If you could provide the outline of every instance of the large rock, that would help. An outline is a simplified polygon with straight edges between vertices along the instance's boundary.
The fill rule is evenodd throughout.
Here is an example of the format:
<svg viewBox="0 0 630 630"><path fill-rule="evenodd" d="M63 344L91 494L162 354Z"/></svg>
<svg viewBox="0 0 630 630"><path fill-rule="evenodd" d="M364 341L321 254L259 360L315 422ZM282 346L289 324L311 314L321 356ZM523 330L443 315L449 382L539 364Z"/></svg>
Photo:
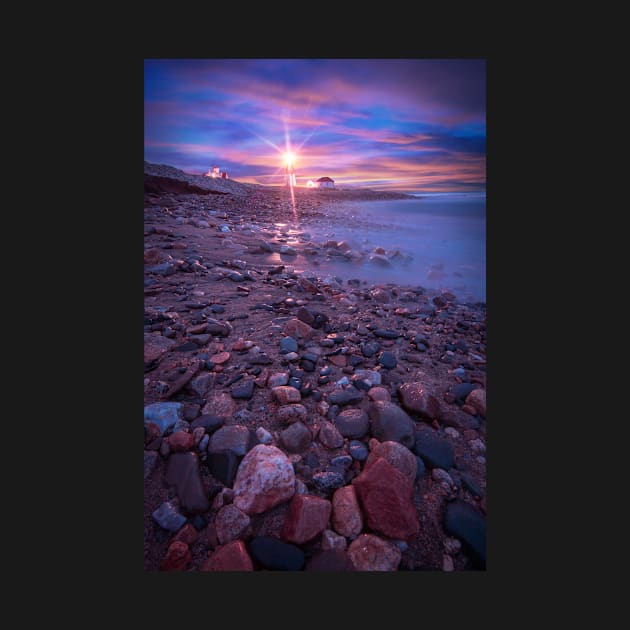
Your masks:
<svg viewBox="0 0 630 630"><path fill-rule="evenodd" d="M312 436L310 430L301 422L296 422L284 430L280 434L280 439L285 449L292 453L299 453L308 449L312 440Z"/></svg>
<svg viewBox="0 0 630 630"><path fill-rule="evenodd" d="M454 454L452 446L448 441L437 436L433 430L427 427L422 427L416 434L415 444L413 450L428 466L447 470L454 465Z"/></svg>
<svg viewBox="0 0 630 630"><path fill-rule="evenodd" d="M328 524L332 507L330 501L319 497L305 494L298 494L293 497L281 533L281 538L291 543L302 544L313 539L324 531Z"/></svg>
<svg viewBox="0 0 630 630"><path fill-rule="evenodd" d="M429 392L423 384L415 382L409 382L403 384L398 387L398 393L401 399L402 406L408 411L429 419L434 419L440 417L441 408L439 400L434 395Z"/></svg>
<svg viewBox="0 0 630 630"><path fill-rule="evenodd" d="M300 319L294 318L285 323L283 331L284 335L291 337L297 340L301 339L308 340L314 335L314 329L306 323Z"/></svg>
<svg viewBox="0 0 630 630"><path fill-rule="evenodd" d="M211 434L219 428L226 422L224 417L208 414L206 414L199 417L192 421L191 426L193 430L199 427L203 427L205 429L206 433Z"/></svg>
<svg viewBox="0 0 630 630"><path fill-rule="evenodd" d="M292 464L281 450L271 445L257 445L245 455L239 467L234 484L234 505L249 515L259 514L291 499L295 491L295 474Z"/></svg>
<svg viewBox="0 0 630 630"><path fill-rule="evenodd" d="M243 537L246 533L250 524L250 517L232 504L228 504L221 508L217 514L215 520L215 524L218 541L222 545L226 543Z"/></svg>
<svg viewBox="0 0 630 630"><path fill-rule="evenodd" d="M486 563L486 525L484 517L471 505L458 499L447 504L444 512L443 525L445 533L460 539L471 556L473 562L478 568L485 569Z"/></svg>
<svg viewBox="0 0 630 630"><path fill-rule="evenodd" d="M144 333L144 364L147 366L156 361L165 353L175 347L176 342L165 337L158 333Z"/></svg>
<svg viewBox="0 0 630 630"><path fill-rule="evenodd" d="M401 553L397 546L383 540L377 536L370 534L362 534L355 539L350 545L347 553L354 566L356 571L396 571L401 559Z"/></svg>
<svg viewBox="0 0 630 630"><path fill-rule="evenodd" d="M341 447L344 443L343 437L335 425L325 419L321 423L319 433L319 440L327 449L336 449Z"/></svg>
<svg viewBox="0 0 630 630"><path fill-rule="evenodd" d="M244 456L248 450L251 439L248 427L240 425L232 425L228 426L223 426L213 433L208 444L208 453L218 453L228 451L232 452L237 456Z"/></svg>
<svg viewBox="0 0 630 630"><path fill-rule="evenodd" d="M201 571L253 571L253 563L245 545L241 540L234 540L216 549L200 568Z"/></svg>
<svg viewBox="0 0 630 630"><path fill-rule="evenodd" d="M409 416L399 407L395 404L390 402L377 401L370 404L368 411L371 423L371 431L373 436L380 441L395 441L400 443L409 448L413 447L415 440L415 427L413 422Z"/></svg>
<svg viewBox="0 0 630 630"><path fill-rule="evenodd" d="M342 436L354 439L360 439L367 433L369 426L369 419L367 414L361 409L351 408L343 411L336 416L334 420L336 426Z"/></svg>
<svg viewBox="0 0 630 630"><path fill-rule="evenodd" d="M179 421L183 419L184 413L184 404L177 402L164 402L160 403L154 403L144 407L144 424L153 423L158 426L162 435L175 425Z"/></svg>
<svg viewBox="0 0 630 630"><path fill-rule="evenodd" d="M365 470L352 481L367 521L368 526L373 530L395 539L409 540L419 533L419 522L417 513L412 501L413 493L413 485L402 473L382 458L378 458L369 469Z"/></svg>
<svg viewBox="0 0 630 630"><path fill-rule="evenodd" d="M185 431L177 431L167 438L171 452L185 452L191 450L194 445L194 439L193 435Z"/></svg>
<svg viewBox="0 0 630 630"><path fill-rule="evenodd" d="M251 540L249 544L249 550L253 558L266 569L273 570L297 571L303 569L305 560L304 552L298 547L294 545L278 539L265 536L260 536Z"/></svg>
<svg viewBox="0 0 630 630"><path fill-rule="evenodd" d="M332 524L335 530L343 536L353 538L360 534L363 528L363 521L354 486L349 485L335 491L332 500Z"/></svg>
<svg viewBox="0 0 630 630"><path fill-rule="evenodd" d="M404 474L407 479L413 484L416 478L417 470L417 458L409 449L398 442L390 441L386 441L376 444L373 448L368 457L364 467L364 471L368 470L376 461L380 457L384 459L395 468Z"/></svg>
<svg viewBox="0 0 630 630"><path fill-rule="evenodd" d="M476 410L478 414L484 417L486 416L486 393L485 389L477 389L470 392L466 398L466 404L470 405Z"/></svg>
<svg viewBox="0 0 630 630"><path fill-rule="evenodd" d="M201 476L197 454L192 452L174 453L169 457L166 475L166 483L175 486L182 508L191 513L203 513L209 509L209 500Z"/></svg>
<svg viewBox="0 0 630 630"><path fill-rule="evenodd" d="M220 451L222 452L209 453L207 457L207 465L212 475L218 480L226 486L231 488L234 482L239 465L243 456L238 456L230 451Z"/></svg>

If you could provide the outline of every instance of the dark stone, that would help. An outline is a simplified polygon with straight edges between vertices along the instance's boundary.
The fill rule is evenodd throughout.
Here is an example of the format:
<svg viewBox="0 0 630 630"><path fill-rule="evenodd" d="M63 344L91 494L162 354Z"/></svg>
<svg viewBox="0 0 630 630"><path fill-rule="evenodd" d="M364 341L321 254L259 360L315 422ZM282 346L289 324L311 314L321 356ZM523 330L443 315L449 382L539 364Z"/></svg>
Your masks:
<svg viewBox="0 0 630 630"><path fill-rule="evenodd" d="M398 332L386 329L376 329L373 334L378 337L388 339L397 339L399 335Z"/></svg>
<svg viewBox="0 0 630 630"><path fill-rule="evenodd" d="M344 475L339 472L328 471L322 472L314 474L312 480L316 488L322 492L329 494L333 491L344 486L345 482Z"/></svg>
<svg viewBox="0 0 630 630"><path fill-rule="evenodd" d="M195 342L189 341L177 346L172 350L179 352L189 352L195 350L196 350L200 347Z"/></svg>
<svg viewBox="0 0 630 630"><path fill-rule="evenodd" d="M469 347L467 343L463 340L458 340L454 345L456 349L460 351L465 354L466 353L468 353L469 349Z"/></svg>
<svg viewBox="0 0 630 630"><path fill-rule="evenodd" d="M250 364L255 365L265 365L272 364L273 360L269 356L264 353L259 353L261 354L253 355L249 360Z"/></svg>
<svg viewBox="0 0 630 630"><path fill-rule="evenodd" d="M474 565L480 569L485 569L486 563L486 525L484 516L469 504L461 500L456 500L447 504L444 511L443 522L444 532L461 540L465 548L470 554Z"/></svg>
<svg viewBox="0 0 630 630"><path fill-rule="evenodd" d="M430 346L430 342L428 338L422 335L415 335L413 339L413 343L417 346L421 345L425 346L425 350Z"/></svg>
<svg viewBox="0 0 630 630"><path fill-rule="evenodd" d="M416 479L420 479L424 474L426 470L425 465L423 461L420 457L416 455L417 466L416 475Z"/></svg>
<svg viewBox="0 0 630 630"><path fill-rule="evenodd" d="M300 307L296 313L296 318L312 327L315 320L315 317L313 313L304 307Z"/></svg>
<svg viewBox="0 0 630 630"><path fill-rule="evenodd" d="M280 438L284 446L289 452L298 453L307 450L311 444L312 438L311 432L306 425L299 421L292 424L280 433Z"/></svg>
<svg viewBox="0 0 630 630"><path fill-rule="evenodd" d="M319 358L317 354L313 353L308 353L306 352L301 355L301 358L310 362L314 364L317 363L318 359Z"/></svg>
<svg viewBox="0 0 630 630"><path fill-rule="evenodd" d="M189 421L193 421L199 414L200 409L200 405L195 403L184 403L183 414L184 420Z"/></svg>
<svg viewBox="0 0 630 630"><path fill-rule="evenodd" d="M348 357L348 365L352 367L357 367L363 364L364 362L364 358L355 354L353 354Z"/></svg>
<svg viewBox="0 0 630 630"><path fill-rule="evenodd" d="M311 452L307 453L303 460L305 464L309 466L310 468L315 469L319 466L319 460L315 453Z"/></svg>
<svg viewBox="0 0 630 630"><path fill-rule="evenodd" d="M232 487L242 457L236 455L230 451L221 451L223 452L209 453L207 463L210 471L213 476L227 487Z"/></svg>
<svg viewBox="0 0 630 630"><path fill-rule="evenodd" d="M449 442L439 437L430 428L426 427L419 430L416 434L416 440L413 449L416 454L422 458L425 463L432 468L440 468L447 470L454 466L454 455L452 446Z"/></svg>
<svg viewBox="0 0 630 630"><path fill-rule="evenodd" d="M336 390L328 395L328 403L333 404L342 405L358 403L363 399L363 393L352 386L342 390Z"/></svg>
<svg viewBox="0 0 630 630"><path fill-rule="evenodd" d="M254 390L254 380L249 380L231 389L231 396L236 399L241 399L248 400L252 398Z"/></svg>
<svg viewBox="0 0 630 630"><path fill-rule="evenodd" d="M459 383L452 388L451 392L454 394L456 403L461 406L470 392L480 387L480 385L475 383Z"/></svg>
<svg viewBox="0 0 630 630"><path fill-rule="evenodd" d="M332 459L330 463L332 467L333 467L340 472L347 470L352 464L352 457L349 455L341 455Z"/></svg>
<svg viewBox="0 0 630 630"><path fill-rule="evenodd" d="M321 371L319 372L320 376L327 376L331 374L332 370L330 366L325 366L319 370Z"/></svg>
<svg viewBox="0 0 630 630"><path fill-rule="evenodd" d="M355 569L346 551L338 549L331 549L329 550L321 551L316 554L307 562L305 570L316 572L343 572L354 571Z"/></svg>
<svg viewBox="0 0 630 630"><path fill-rule="evenodd" d="M280 348L282 353L284 354L292 352L297 352L298 348L298 343L294 338L289 336L290 337L285 337L281 339L280 344Z"/></svg>
<svg viewBox="0 0 630 630"><path fill-rule="evenodd" d="M328 316L322 313L317 313L316 312L314 321L312 325L313 328L317 329L321 328L327 324L329 320Z"/></svg>
<svg viewBox="0 0 630 630"><path fill-rule="evenodd" d="M253 560L267 569L272 570L297 571L304 567L305 557L303 551L298 547L294 545L278 539L265 536L259 536L250 541L248 548Z"/></svg>
<svg viewBox="0 0 630 630"><path fill-rule="evenodd" d="M460 477L464 488L468 490L470 493L479 498L483 497L483 490L479 486L472 478L469 474L465 472L461 472Z"/></svg>
<svg viewBox="0 0 630 630"><path fill-rule="evenodd" d="M199 468L199 460L195 452L188 452L184 453L174 453L170 455L166 475L166 483L175 486L182 508L190 513L202 513L209 509L209 502L203 484Z"/></svg>
<svg viewBox="0 0 630 630"><path fill-rule="evenodd" d="M197 531L201 531L207 527L207 523L203 516L199 514L194 516L194 517L190 519L190 523L194 526Z"/></svg>
<svg viewBox="0 0 630 630"><path fill-rule="evenodd" d="M342 411L335 419L335 424L342 436L354 439L362 438L367 433L369 426L369 419L367 413L360 409L353 408Z"/></svg>
<svg viewBox="0 0 630 630"><path fill-rule="evenodd" d="M199 417L192 421L191 426L193 430L198 427L204 427L207 433L211 434L223 425L225 421L225 418L208 414L206 414Z"/></svg>
<svg viewBox="0 0 630 630"><path fill-rule="evenodd" d="M296 389L301 389L302 385L302 380L299 378L293 376L289 378L288 385L295 388Z"/></svg>
<svg viewBox="0 0 630 630"><path fill-rule="evenodd" d="M255 376L257 376L262 372L262 368L258 367L255 367L251 369L251 374Z"/></svg>
<svg viewBox="0 0 630 630"><path fill-rule="evenodd" d="M307 372L314 372L316 367L315 363L305 359L302 359L300 362L301 367Z"/></svg>
<svg viewBox="0 0 630 630"><path fill-rule="evenodd" d="M360 461L365 461L369 455L369 451L367 447L361 442L357 440L352 440L349 445L349 450L350 454L355 460Z"/></svg>
<svg viewBox="0 0 630 630"><path fill-rule="evenodd" d="M410 418L404 410L392 402L376 401L369 406L368 413L370 418L372 435L380 441L395 441L400 443L409 448L413 448L415 437L415 426Z"/></svg>
<svg viewBox="0 0 630 630"><path fill-rule="evenodd" d="M368 358L372 357L375 354L382 348L379 343L373 340L371 341L365 342L361 344L361 350L363 355Z"/></svg>
<svg viewBox="0 0 630 630"><path fill-rule="evenodd" d="M434 304L439 307L443 307L447 305L447 300L445 299L441 296L435 296L432 300L433 304Z"/></svg>
<svg viewBox="0 0 630 630"><path fill-rule="evenodd" d="M380 365L387 369L392 369L396 367L397 363L396 358L393 353L388 351L383 351L378 360Z"/></svg>

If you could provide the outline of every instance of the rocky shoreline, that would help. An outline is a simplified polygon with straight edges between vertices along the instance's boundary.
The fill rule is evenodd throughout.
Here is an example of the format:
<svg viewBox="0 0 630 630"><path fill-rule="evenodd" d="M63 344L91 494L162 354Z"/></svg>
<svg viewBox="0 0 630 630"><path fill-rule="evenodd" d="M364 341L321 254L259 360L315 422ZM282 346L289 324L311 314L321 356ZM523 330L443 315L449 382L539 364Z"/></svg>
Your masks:
<svg viewBox="0 0 630 630"><path fill-rule="evenodd" d="M371 191L323 191L295 189L295 207L287 190L188 175L170 167L145 163L146 186L144 216L144 570L229 571L272 570L351 571L433 570L454 571L485 568L486 465L485 460L485 304L460 302L452 293L317 275L317 260L353 256L343 243L312 241L308 226L332 218L331 208L346 200L396 198L401 195ZM203 195L197 188L220 193Z"/></svg>

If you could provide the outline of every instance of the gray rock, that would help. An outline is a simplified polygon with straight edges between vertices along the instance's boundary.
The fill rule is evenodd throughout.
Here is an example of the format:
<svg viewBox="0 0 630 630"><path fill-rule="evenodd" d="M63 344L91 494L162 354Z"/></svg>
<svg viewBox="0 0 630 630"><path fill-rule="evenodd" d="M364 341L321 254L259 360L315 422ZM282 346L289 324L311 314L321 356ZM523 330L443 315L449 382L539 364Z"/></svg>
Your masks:
<svg viewBox="0 0 630 630"><path fill-rule="evenodd" d="M372 340L361 344L361 349L363 356L369 358L378 352L381 348L380 344L376 341Z"/></svg>
<svg viewBox="0 0 630 630"><path fill-rule="evenodd" d="M392 369L396 367L397 363L396 358L394 354L388 351L381 352L379 359L379 364L387 369Z"/></svg>
<svg viewBox="0 0 630 630"><path fill-rule="evenodd" d="M208 434L212 433L224 425L225 419L224 417L212 415L213 414L204 414L192 421L191 426L193 430L198 427L203 427Z"/></svg>
<svg viewBox="0 0 630 630"><path fill-rule="evenodd" d="M324 446L330 449L334 449L339 448L343 445L344 441L343 437L335 425L325 419L321 424L319 434L319 439Z"/></svg>
<svg viewBox="0 0 630 630"><path fill-rule="evenodd" d="M231 389L231 396L235 399L251 400L254 392L254 381L255 380L251 379L238 384Z"/></svg>
<svg viewBox="0 0 630 630"><path fill-rule="evenodd" d="M200 473L198 456L193 451L183 453L174 453L170 455L166 473L166 480L168 484L175 486L182 508L191 513L202 513L208 510L210 506Z"/></svg>
<svg viewBox="0 0 630 630"><path fill-rule="evenodd" d="M360 461L365 461L369 455L369 451L367 447L361 442L356 440L352 440L349 445L349 450L350 454L355 460Z"/></svg>
<svg viewBox="0 0 630 630"><path fill-rule="evenodd" d="M447 470L454 466L454 456L453 449L450 443L436 435L435 432L427 427L424 427L415 434L415 444L413 447L414 452L421 457L424 462L429 466L433 468L440 468Z"/></svg>
<svg viewBox="0 0 630 630"><path fill-rule="evenodd" d="M312 440L312 436L310 430L302 422L298 421L287 428L280 433L280 438L285 448L290 452L297 453L302 452L308 449Z"/></svg>
<svg viewBox="0 0 630 630"><path fill-rule="evenodd" d="M239 425L233 425L229 426L224 426L219 429L211 436L208 447L208 453L217 453L227 451L233 452L235 456L244 456L249 449L250 439L249 431L247 427Z"/></svg>
<svg viewBox="0 0 630 630"><path fill-rule="evenodd" d="M332 393L328 395L328 402L333 405L344 405L358 403L363 399L363 393L352 386L350 386L345 389L334 390Z"/></svg>
<svg viewBox="0 0 630 630"><path fill-rule="evenodd" d="M369 419L367 414L361 409L352 408L342 411L334 420L336 426L342 436L354 439L360 439L367 433L369 426Z"/></svg>
<svg viewBox="0 0 630 630"><path fill-rule="evenodd" d="M392 402L377 401L372 403L368 409L370 420L372 435L380 441L396 441L411 449L414 446L415 438L415 427L413 421L402 409Z"/></svg>
<svg viewBox="0 0 630 630"><path fill-rule="evenodd" d="M263 427L258 427L256 431L256 436L261 444L267 445L271 443L273 439L272 434Z"/></svg>
<svg viewBox="0 0 630 630"><path fill-rule="evenodd" d="M345 482L344 476L338 472L327 471L314 474L312 480L317 489L325 493L330 493L335 490L344 486Z"/></svg>
<svg viewBox="0 0 630 630"><path fill-rule="evenodd" d="M280 348L282 353L287 354L285 353L297 352L298 348L298 344L296 340L292 337L283 337L280 342Z"/></svg>
<svg viewBox="0 0 630 630"><path fill-rule="evenodd" d="M164 502L152 513L152 517L158 524L162 528L168 531L175 533L183 526L187 519L181 514L177 510L173 504L169 502Z"/></svg>
<svg viewBox="0 0 630 630"><path fill-rule="evenodd" d="M160 403L154 403L144 407L144 423L152 422L159 427L162 435L169 429L175 425L178 421L183 419L184 407L183 403L173 402L164 402Z"/></svg>

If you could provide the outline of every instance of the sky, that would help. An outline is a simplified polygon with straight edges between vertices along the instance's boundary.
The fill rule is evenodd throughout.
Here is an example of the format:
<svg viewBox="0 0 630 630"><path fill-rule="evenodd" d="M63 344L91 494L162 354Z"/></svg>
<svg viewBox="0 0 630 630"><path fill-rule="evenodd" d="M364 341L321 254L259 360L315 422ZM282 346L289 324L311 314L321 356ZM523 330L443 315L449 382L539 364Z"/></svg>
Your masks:
<svg viewBox="0 0 630 630"><path fill-rule="evenodd" d="M374 189L414 192L453 192L486 191L486 63L480 59L269 59L163 59L144 59L144 159L149 162L169 165L199 175L216 165L232 179L257 184L284 184L285 152L293 153L293 166L298 187L324 176L332 177L337 188L360 186Z"/></svg>

